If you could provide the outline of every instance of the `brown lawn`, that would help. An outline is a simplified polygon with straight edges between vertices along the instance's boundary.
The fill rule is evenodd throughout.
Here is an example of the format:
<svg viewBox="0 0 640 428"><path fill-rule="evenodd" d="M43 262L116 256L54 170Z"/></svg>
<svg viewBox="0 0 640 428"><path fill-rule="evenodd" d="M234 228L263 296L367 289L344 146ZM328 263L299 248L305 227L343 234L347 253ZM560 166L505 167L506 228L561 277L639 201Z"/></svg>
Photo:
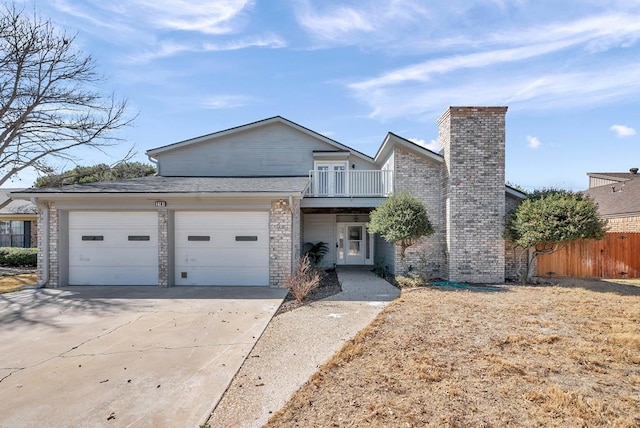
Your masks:
<svg viewBox="0 0 640 428"><path fill-rule="evenodd" d="M24 274L14 275L0 277L0 294L5 293L16 291L20 290L26 286L35 285L37 280L37 275L34 273L28 273Z"/></svg>
<svg viewBox="0 0 640 428"><path fill-rule="evenodd" d="M456 426L546 426L579 427L587 426L640 427L640 287L603 282L575 280L560 286L510 287L504 292L478 292L424 288L406 291L367 328L351 341L304 386L283 409L273 416L268 427L332 427L366 426L385 427Z"/></svg>

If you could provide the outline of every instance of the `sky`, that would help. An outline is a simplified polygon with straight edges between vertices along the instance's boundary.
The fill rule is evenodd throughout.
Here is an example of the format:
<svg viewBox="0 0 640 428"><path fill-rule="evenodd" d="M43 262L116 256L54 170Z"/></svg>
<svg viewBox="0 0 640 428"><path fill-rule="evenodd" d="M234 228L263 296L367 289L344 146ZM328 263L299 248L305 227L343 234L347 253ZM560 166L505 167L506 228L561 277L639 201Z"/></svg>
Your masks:
<svg viewBox="0 0 640 428"><path fill-rule="evenodd" d="M107 152L79 152L79 165L116 162L133 144L138 154L133 160L147 161L145 150L279 115L372 156L389 130L437 151L437 118L450 106L507 106L506 180L527 190L555 186L579 191L588 187L587 172L623 172L640 165L640 0L283 0L17 0L73 35L78 49L93 56L104 79L102 89L128 101L130 114L138 114L134 124L117 135L125 141ZM6 186L30 186L37 176L27 172ZM74 164L57 165L70 170Z"/></svg>

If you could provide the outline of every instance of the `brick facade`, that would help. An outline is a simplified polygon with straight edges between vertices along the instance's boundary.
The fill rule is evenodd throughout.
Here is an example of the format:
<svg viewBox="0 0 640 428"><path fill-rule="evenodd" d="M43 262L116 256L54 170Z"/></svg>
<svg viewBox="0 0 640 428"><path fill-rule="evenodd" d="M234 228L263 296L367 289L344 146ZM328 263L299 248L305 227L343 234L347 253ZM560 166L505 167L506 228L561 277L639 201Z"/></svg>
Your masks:
<svg viewBox="0 0 640 428"><path fill-rule="evenodd" d="M607 222L608 232L612 232L633 233L640 232L640 216L632 216L628 217L607 218Z"/></svg>
<svg viewBox="0 0 640 428"><path fill-rule="evenodd" d="M446 248L448 259L447 279L453 281L487 283L504 281L505 267L504 225L505 205L505 119L506 107L450 107L438 120L440 146L444 153L445 165L443 172L446 236Z"/></svg>
<svg viewBox="0 0 640 428"><path fill-rule="evenodd" d="M444 227L444 211L442 201L442 171L441 164L397 147L395 151L395 192L407 192L421 200L425 205L429 219L435 231L431 236L421 238L419 242L408 248L406 252L407 265L425 274L427 278L443 278L446 271L446 259L444 249L445 232ZM395 268L395 273L404 273L400 257L400 248L396 245Z"/></svg>

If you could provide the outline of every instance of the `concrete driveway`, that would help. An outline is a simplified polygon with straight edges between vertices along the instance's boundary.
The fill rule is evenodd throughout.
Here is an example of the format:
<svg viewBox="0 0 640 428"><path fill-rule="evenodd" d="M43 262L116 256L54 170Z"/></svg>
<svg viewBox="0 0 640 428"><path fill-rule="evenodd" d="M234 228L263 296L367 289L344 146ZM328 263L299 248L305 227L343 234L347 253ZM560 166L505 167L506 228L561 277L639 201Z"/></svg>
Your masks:
<svg viewBox="0 0 640 428"><path fill-rule="evenodd" d="M61 289L30 290L0 295L0 427L31 426L196 427L207 418L284 298L285 290L247 287L176 287L163 289L155 287L68 287Z"/></svg>

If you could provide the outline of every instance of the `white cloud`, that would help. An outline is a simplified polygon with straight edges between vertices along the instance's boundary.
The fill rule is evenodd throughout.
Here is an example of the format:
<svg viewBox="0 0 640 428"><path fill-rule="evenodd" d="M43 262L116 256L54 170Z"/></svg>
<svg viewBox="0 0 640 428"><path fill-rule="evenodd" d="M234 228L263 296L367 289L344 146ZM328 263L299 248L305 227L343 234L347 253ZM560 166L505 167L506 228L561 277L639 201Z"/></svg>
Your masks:
<svg viewBox="0 0 640 428"><path fill-rule="evenodd" d="M540 147L541 143L541 142L537 137L533 136L528 136L526 137L528 144L528 146L533 149L536 149Z"/></svg>
<svg viewBox="0 0 640 428"><path fill-rule="evenodd" d="M126 0L112 0L108 2L96 0L90 0L82 4L68 0L53 0L52 5L59 11L88 23L86 27L88 31L95 32L95 26L104 28L117 29L124 32L137 34L154 29L168 31L175 31L194 32L214 35L227 34L235 32L244 12L250 10L256 0L137 0L133 2ZM103 31L105 37L112 36L116 33L105 35Z"/></svg>
<svg viewBox="0 0 640 428"><path fill-rule="evenodd" d="M406 116L423 116L427 114L438 114L446 107L452 105L508 105L513 108L542 109L592 106L640 96L640 82L637 77L640 73L640 64L626 64L620 63L615 66L594 68L584 72L545 74L540 75L515 73L493 74L488 78L480 72L473 76L449 77L446 85L437 82L425 84L419 83L377 87L369 87L365 90L354 90L355 96L371 108L370 117L390 118Z"/></svg>
<svg viewBox="0 0 640 428"><path fill-rule="evenodd" d="M298 24L302 27L313 37L319 40L340 45L349 45L363 43L370 44L374 40L393 38L394 28L403 28L403 24L410 22L416 22L429 13L420 2L413 0L393 0L383 4L378 1L361 1L353 2L356 6L349 6L342 1L336 6L324 1L321 8L313 6L309 0L298 1L298 6L295 11Z"/></svg>
<svg viewBox="0 0 640 428"><path fill-rule="evenodd" d="M317 37L323 39L339 39L345 34L351 32L370 32L374 29L373 25L365 15L355 9L348 7L340 7L323 15L319 14L315 14L308 8L298 16L301 25Z"/></svg>
<svg viewBox="0 0 640 428"><path fill-rule="evenodd" d="M100 7L127 18L136 17L136 21L142 21L158 29L173 30L211 34L227 34L234 31L234 22L243 12L253 5L254 0L137 0L133 2L126 0L113 0Z"/></svg>
<svg viewBox="0 0 640 428"><path fill-rule="evenodd" d="M404 83L410 81L426 82L432 80L433 75L453 72L461 69L476 68L481 68L508 62L518 61L550 53L568 47L571 43L559 42L555 44L545 44L509 49L492 51L452 57L428 61L418 64L398 69L378 77L349 85L352 89L361 90L369 90L373 88Z"/></svg>
<svg viewBox="0 0 640 428"><path fill-rule="evenodd" d="M243 38L222 43L207 43L203 44L204 51L224 51L235 50L253 47L282 48L287 46L287 42L280 37L274 34L267 34L267 35Z"/></svg>
<svg viewBox="0 0 640 428"><path fill-rule="evenodd" d="M252 97L240 95L216 95L218 96L213 96L206 99L201 103L202 107L208 109L222 109L235 108L242 107L256 100Z"/></svg>
<svg viewBox="0 0 640 428"><path fill-rule="evenodd" d="M507 33L495 33L474 41L459 37L455 42L465 46L505 44L523 44L516 48L497 49L452 56L424 62L396 69L378 77L351 84L352 89L366 89L412 81L428 81L436 74L442 74L469 68L482 68L505 63L510 63L547 55L580 45L603 48L614 40L629 39L640 39L640 16L615 15L610 16L586 19L560 26L556 25L524 31L520 34Z"/></svg>
<svg viewBox="0 0 640 428"><path fill-rule="evenodd" d="M526 103L526 108L532 109L597 105L624 99L633 99L640 95L639 64L634 62L626 49L640 40L640 14L618 13L589 16L585 18L561 21L540 26L525 27L475 34L462 30L453 38L433 36L425 38L425 50L448 52L443 56L429 55L432 59L396 68L346 85L355 96L371 108L370 116L385 118L440 112L447 105L514 105ZM564 61L570 55L572 62Z"/></svg>
<svg viewBox="0 0 640 428"><path fill-rule="evenodd" d="M155 48L131 55L126 56L126 62L135 63L146 63L158 59L170 57L178 54L197 50L197 49L184 43L179 43L171 41L161 41Z"/></svg>
<svg viewBox="0 0 640 428"><path fill-rule="evenodd" d="M618 137L627 137L631 136L636 135L636 130L633 128L623 125L614 125L610 127L610 129L615 132Z"/></svg>
<svg viewBox="0 0 640 428"><path fill-rule="evenodd" d="M182 53L191 52L212 52L237 50L254 47L267 48L282 48L288 45L286 41L276 35L268 34L269 35L242 38L233 40L215 43L211 42L207 43L199 44L169 41L161 41L154 48L138 53L126 56L126 62L133 63L147 63L158 59L171 57Z"/></svg>
<svg viewBox="0 0 640 428"><path fill-rule="evenodd" d="M428 142L427 143L424 139L414 138L408 138L408 140L428 149L432 151L437 152L439 151L439 146L438 142L434 139L432 139Z"/></svg>

